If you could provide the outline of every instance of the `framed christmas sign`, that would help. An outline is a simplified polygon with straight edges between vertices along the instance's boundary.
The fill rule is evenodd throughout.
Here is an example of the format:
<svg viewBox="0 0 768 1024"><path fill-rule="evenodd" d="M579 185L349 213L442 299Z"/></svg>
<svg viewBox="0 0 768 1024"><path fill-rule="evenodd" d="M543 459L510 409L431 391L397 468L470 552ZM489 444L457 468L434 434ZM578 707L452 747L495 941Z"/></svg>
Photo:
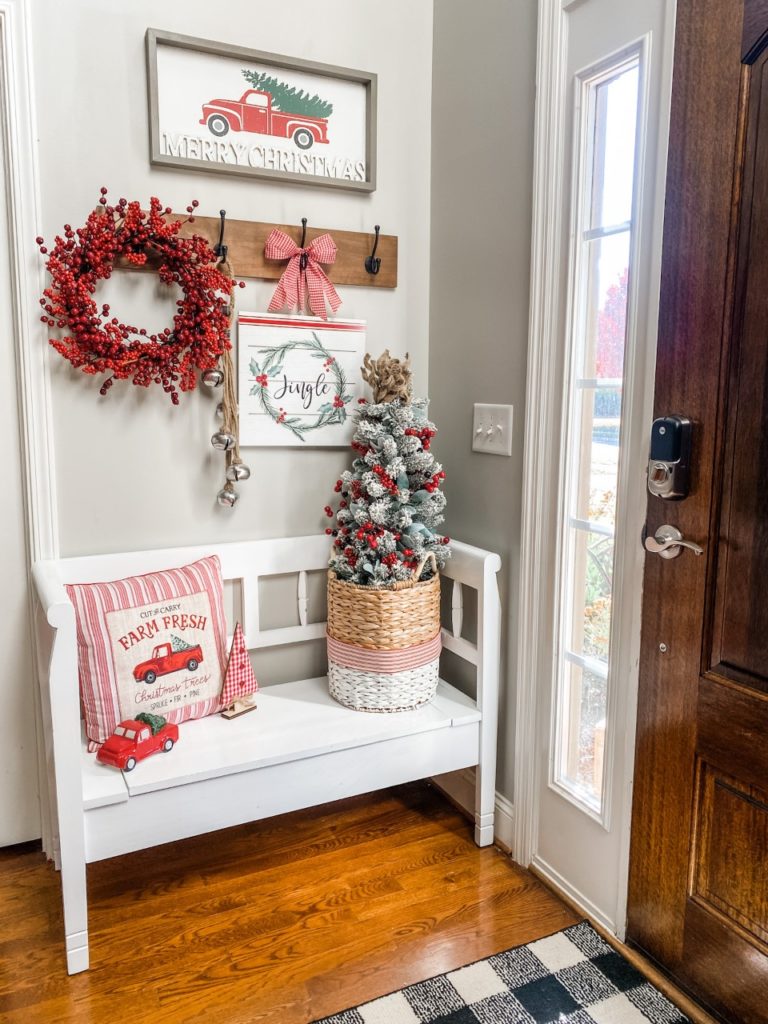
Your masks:
<svg viewBox="0 0 768 1024"><path fill-rule="evenodd" d="M278 314L242 313L238 317L240 446L345 447L351 442L353 430L350 414L362 394L361 365L365 348L366 324L360 320L323 320L319 318Z"/></svg>
<svg viewBox="0 0 768 1024"><path fill-rule="evenodd" d="M368 192L376 189L376 74L370 73L149 29L146 35L151 163Z"/></svg>

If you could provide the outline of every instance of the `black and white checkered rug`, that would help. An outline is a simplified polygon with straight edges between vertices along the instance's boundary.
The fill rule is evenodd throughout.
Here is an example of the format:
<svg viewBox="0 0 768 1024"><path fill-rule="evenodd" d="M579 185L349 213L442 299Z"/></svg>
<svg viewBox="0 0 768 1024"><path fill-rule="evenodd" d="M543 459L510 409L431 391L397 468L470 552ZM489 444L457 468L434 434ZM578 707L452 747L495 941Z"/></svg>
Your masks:
<svg viewBox="0 0 768 1024"><path fill-rule="evenodd" d="M585 922L540 940L499 954L324 1019L315 1024L503 1024L645 1024L688 1024L688 1019L590 927Z"/></svg>

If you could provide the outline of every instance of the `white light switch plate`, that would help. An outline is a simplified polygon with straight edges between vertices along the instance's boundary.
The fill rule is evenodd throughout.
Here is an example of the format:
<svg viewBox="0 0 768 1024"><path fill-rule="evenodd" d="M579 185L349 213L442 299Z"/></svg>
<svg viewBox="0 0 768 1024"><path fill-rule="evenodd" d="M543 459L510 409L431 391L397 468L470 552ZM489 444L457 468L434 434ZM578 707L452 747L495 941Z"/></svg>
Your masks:
<svg viewBox="0 0 768 1024"><path fill-rule="evenodd" d="M474 408L472 449L483 453L507 456L511 456L512 450L513 405L503 405L481 404L475 403Z"/></svg>

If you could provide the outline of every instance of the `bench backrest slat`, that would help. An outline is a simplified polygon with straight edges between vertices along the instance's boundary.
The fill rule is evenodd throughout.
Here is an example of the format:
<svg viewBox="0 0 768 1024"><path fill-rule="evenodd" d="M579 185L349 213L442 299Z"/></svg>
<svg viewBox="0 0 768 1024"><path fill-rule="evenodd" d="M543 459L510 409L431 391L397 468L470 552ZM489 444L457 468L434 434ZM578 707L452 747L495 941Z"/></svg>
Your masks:
<svg viewBox="0 0 768 1024"><path fill-rule="evenodd" d="M180 566L212 554L220 556L224 581L240 583L243 625L248 647L252 649L314 640L323 635L324 623L309 623L266 630L260 630L258 588L260 578L278 575L297 574L299 581L307 579L305 573L323 571L327 566L330 545L328 536L322 534L303 537L207 544L195 546L93 555L64 558L47 564L46 569L54 574L60 583L104 582ZM481 593L498 571L500 561L497 555L454 541L452 545L452 555L443 571L444 577L454 580L456 586L467 585ZM465 643L450 645L458 655L477 664L476 646ZM297 595L300 622L302 601L306 601L306 591L299 582Z"/></svg>

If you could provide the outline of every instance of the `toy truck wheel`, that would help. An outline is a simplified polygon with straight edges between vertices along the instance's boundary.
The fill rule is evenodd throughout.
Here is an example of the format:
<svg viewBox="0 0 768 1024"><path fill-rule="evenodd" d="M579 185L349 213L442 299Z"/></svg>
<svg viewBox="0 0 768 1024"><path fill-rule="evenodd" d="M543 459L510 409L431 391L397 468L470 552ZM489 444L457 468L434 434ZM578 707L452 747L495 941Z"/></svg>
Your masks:
<svg viewBox="0 0 768 1024"><path fill-rule="evenodd" d="M198 667L198 661L194 658L190 658L187 663L187 667L189 671L195 671Z"/></svg>
<svg viewBox="0 0 768 1024"><path fill-rule="evenodd" d="M298 128L293 135L293 140L297 147L303 150L311 148L314 142L314 137L311 131L305 128Z"/></svg>
<svg viewBox="0 0 768 1024"><path fill-rule="evenodd" d="M137 762L134 757L129 757L127 761L123 770L124 772L128 772L132 771L135 767Z"/></svg>
<svg viewBox="0 0 768 1024"><path fill-rule="evenodd" d="M155 672L149 669L144 675L144 679L145 683L152 685L156 681L157 677Z"/></svg>
<svg viewBox="0 0 768 1024"><path fill-rule="evenodd" d="M220 114L211 114L207 121L207 127L212 134L217 137L223 137L229 132L230 128L228 120Z"/></svg>
<svg viewBox="0 0 768 1024"><path fill-rule="evenodd" d="M167 752L171 751L174 745L174 741L169 737L164 741L163 746L163 751Z"/></svg>

